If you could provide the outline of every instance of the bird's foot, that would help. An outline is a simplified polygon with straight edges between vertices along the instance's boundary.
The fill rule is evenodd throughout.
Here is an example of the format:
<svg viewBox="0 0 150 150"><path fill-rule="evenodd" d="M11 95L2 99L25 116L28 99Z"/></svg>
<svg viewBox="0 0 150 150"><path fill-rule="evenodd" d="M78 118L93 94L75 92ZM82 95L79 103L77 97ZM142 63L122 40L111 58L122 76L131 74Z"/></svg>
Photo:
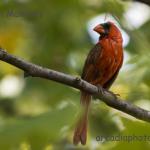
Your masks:
<svg viewBox="0 0 150 150"><path fill-rule="evenodd" d="M102 95L105 94L104 88L100 85L97 85L98 91L98 93L102 93Z"/></svg>
<svg viewBox="0 0 150 150"><path fill-rule="evenodd" d="M111 93L115 98L116 100L118 96L119 98L120 96L120 94L114 93L111 91L108 92Z"/></svg>
<svg viewBox="0 0 150 150"><path fill-rule="evenodd" d="M98 91L99 94L100 92L103 96L105 93L104 89L101 85L97 85ZM93 98L94 100L98 98L97 97L96 95L93 95Z"/></svg>

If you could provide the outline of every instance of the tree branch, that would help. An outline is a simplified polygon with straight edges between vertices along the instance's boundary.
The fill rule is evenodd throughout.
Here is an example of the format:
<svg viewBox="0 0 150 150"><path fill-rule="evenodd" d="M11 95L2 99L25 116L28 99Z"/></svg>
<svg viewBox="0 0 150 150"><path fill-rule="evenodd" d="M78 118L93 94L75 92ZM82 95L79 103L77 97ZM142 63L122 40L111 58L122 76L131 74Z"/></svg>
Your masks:
<svg viewBox="0 0 150 150"><path fill-rule="evenodd" d="M139 2L144 3L150 6L150 0L135 0L133 1L138 1Z"/></svg>
<svg viewBox="0 0 150 150"><path fill-rule="evenodd" d="M145 110L128 102L117 97L111 92L107 91L103 89L103 91L100 90L95 86L77 77L73 77L69 75L59 72L49 69L27 62L24 60L12 55L7 53L4 49L1 48L0 51L0 60L1 60L19 68L25 72L25 74L26 74L33 77L38 77L51 80L70 86L80 90L83 90L94 95L99 99L101 100L109 106L116 109L128 114L138 119L150 122L150 111Z"/></svg>
<svg viewBox="0 0 150 150"><path fill-rule="evenodd" d="M132 1L139 2L146 4L150 6L150 0L133 0ZM121 1L131 1L132 0L123 0Z"/></svg>

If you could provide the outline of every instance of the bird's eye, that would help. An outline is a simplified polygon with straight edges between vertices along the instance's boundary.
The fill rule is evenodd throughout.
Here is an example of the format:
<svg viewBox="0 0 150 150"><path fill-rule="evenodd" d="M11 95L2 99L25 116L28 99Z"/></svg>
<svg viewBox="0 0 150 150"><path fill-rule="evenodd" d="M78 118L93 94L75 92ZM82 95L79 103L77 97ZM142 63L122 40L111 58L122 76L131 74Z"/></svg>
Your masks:
<svg viewBox="0 0 150 150"><path fill-rule="evenodd" d="M108 22L101 24L103 27L105 31L105 35L108 35L110 28L111 24Z"/></svg>
<svg viewBox="0 0 150 150"><path fill-rule="evenodd" d="M109 30L110 26L110 23L108 22L106 23L100 24L105 28L103 29Z"/></svg>

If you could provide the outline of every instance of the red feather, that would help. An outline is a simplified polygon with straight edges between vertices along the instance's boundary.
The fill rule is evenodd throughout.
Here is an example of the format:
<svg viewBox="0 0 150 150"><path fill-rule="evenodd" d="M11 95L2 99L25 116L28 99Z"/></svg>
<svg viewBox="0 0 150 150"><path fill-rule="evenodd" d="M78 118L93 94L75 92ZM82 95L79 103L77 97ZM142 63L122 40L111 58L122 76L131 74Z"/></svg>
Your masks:
<svg viewBox="0 0 150 150"><path fill-rule="evenodd" d="M121 33L117 27L111 22L106 22L108 23L100 24L93 29L101 35L99 41L89 53L85 62L84 69L83 67L82 79L83 79L96 86L101 85L104 89L109 89L112 84L115 80L122 65L123 61L122 37ZM73 141L74 144L78 144L80 141L82 145L86 144L87 134L88 113L90 103L91 99L91 95L90 94L83 91L81 91L81 105L83 108L83 113L76 126L74 134Z"/></svg>

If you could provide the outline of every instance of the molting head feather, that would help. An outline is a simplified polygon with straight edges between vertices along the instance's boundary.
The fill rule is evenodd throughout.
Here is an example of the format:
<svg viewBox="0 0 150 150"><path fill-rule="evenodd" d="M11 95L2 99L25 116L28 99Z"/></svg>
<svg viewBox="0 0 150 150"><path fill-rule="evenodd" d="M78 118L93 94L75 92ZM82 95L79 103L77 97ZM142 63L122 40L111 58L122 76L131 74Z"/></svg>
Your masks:
<svg viewBox="0 0 150 150"><path fill-rule="evenodd" d="M114 39L120 39L122 42L122 36L120 31L116 25L114 23L109 21L110 22L103 23L98 25L94 28L94 32L95 31L100 34L102 38L105 37L111 38Z"/></svg>

